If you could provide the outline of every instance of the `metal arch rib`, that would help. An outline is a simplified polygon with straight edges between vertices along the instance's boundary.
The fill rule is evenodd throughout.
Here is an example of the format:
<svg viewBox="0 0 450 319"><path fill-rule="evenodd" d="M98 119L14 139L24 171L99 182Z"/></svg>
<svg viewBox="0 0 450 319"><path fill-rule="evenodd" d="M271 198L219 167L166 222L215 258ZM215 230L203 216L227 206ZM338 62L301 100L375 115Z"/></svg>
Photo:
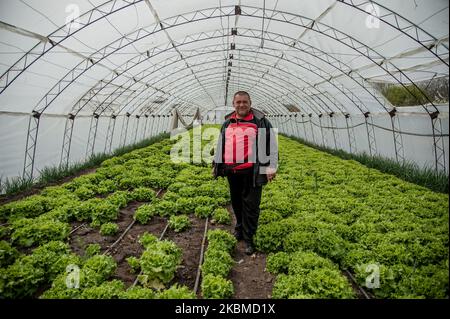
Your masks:
<svg viewBox="0 0 450 319"><path fill-rule="evenodd" d="M171 83L175 83L180 80L183 80L184 77L180 77L178 78ZM176 87L180 89L184 89L184 85L183 87L179 84L177 83ZM139 109L139 106L135 107L131 110L131 112L134 112L135 109ZM215 70L215 68L211 68L203 70L206 71ZM190 81L188 80L183 83L185 83L189 85ZM275 77L278 79L282 80L282 78L280 77ZM304 99L299 97L301 96L297 97L303 101L303 100ZM322 104L326 106L326 103L323 102ZM308 99L308 97L306 95L304 98ZM319 106L318 104L319 108L321 108L320 104ZM315 104L314 102L310 104ZM146 102L141 102L144 103ZM170 82L169 84L171 84Z"/></svg>
<svg viewBox="0 0 450 319"><path fill-rule="evenodd" d="M150 87L152 87L158 82L154 82L152 83L151 83ZM286 61L290 62L295 64L295 63L286 59ZM347 93L341 90L342 93L345 94ZM265 54L269 56L271 54ZM336 88L339 90L339 87ZM246 51L246 52L248 51L244 50L242 51ZM201 55L199 54L200 55L195 55L197 56ZM175 73L178 71L173 72ZM280 70L282 70L281 67ZM215 51L218 52L220 51ZM248 52L250 52L249 50ZM319 90L318 92L320 92ZM362 113L362 110L361 111Z"/></svg>
<svg viewBox="0 0 450 319"><path fill-rule="evenodd" d="M327 58L326 60L322 59L325 62L331 65L337 69L340 70L348 76L346 70L344 69L341 70L339 66L341 66L341 65L345 67L342 63L336 67L334 62L336 61L335 59ZM320 56L324 54L326 54L325 53L313 48L310 52L305 51L305 53L312 54L310 55ZM365 82L364 84L363 78L359 77L360 80L355 80L355 74L351 75L355 81L360 85L362 85L365 90L367 91L367 87L364 87ZM106 81L102 80L103 81L107 83L111 82L114 77L114 76L112 77ZM386 101L383 99L378 98L378 100L382 106L384 105L379 101ZM145 61L143 60L139 57L138 57L141 62ZM120 73L116 71L117 77ZM134 65L130 63L132 68ZM125 70L129 70L129 68L125 68ZM157 88L156 88L156 90L162 90ZM373 93L369 92L371 95L373 95ZM82 100L86 98L85 95ZM76 103L79 105L80 101ZM100 81L101 85L102 84L104 83ZM126 64L129 64L128 60ZM322 53L320 54L315 54L317 53ZM101 90L102 88L98 89ZM363 112L363 110L360 111ZM277 42L280 43L282 42ZM158 51L161 52L163 51ZM122 72L124 71L119 71Z"/></svg>
<svg viewBox="0 0 450 319"><path fill-rule="evenodd" d="M251 94L257 98L254 99L256 103L257 102L263 99L260 97L264 97L268 95L268 93L267 92L261 93L258 92L260 91L256 91ZM183 96L190 97L190 98L195 96L196 97L200 96L202 94L197 94L198 91L202 91L200 90L194 90L196 89L192 90L183 95ZM216 83L219 88L221 84L222 86L223 84L223 80L222 82L218 76L217 79L215 82L211 82L205 83L210 86L212 85L216 85ZM273 106L268 105L271 109L276 110L274 107L275 107L275 103ZM232 84L237 83L233 81ZM267 90L265 91L270 91L268 90Z"/></svg>
<svg viewBox="0 0 450 319"><path fill-rule="evenodd" d="M154 17L156 21L161 27L161 28L166 36L167 37L174 48L179 55L182 60L186 63L186 65L191 71L195 78L197 82L201 85L201 83L197 76L195 74L191 67L190 67L188 62L184 59L183 55L178 49L170 35L166 29L164 28L162 23L156 11L152 5L151 6L150 0L145 0L145 2L149 8ZM204 92L209 96L209 97L211 101L215 104L215 101L207 91Z"/></svg>
<svg viewBox="0 0 450 319"><path fill-rule="evenodd" d="M400 80L398 79L368 54L373 52L379 61L383 62L385 59L379 54L362 43L343 33L328 26L324 25L325 30L320 30L319 26L323 25L317 21L311 29L324 35L333 38L338 41L365 56L384 70L401 84ZM121 40L113 42L108 50L108 46L99 50L92 55L89 62L95 61L95 63L118 50L144 37L139 37L139 32L146 32L141 29L131 34L137 38L135 39L129 35L121 38ZM48 105L50 103L59 95L59 91L65 88L60 82L51 89L56 89L55 93L50 93L45 96L39 104L44 104L40 107L38 106L35 110L42 113ZM295 19L300 20L301 23L305 24L303 20L308 19L297 15L277 11L272 18L278 21L294 24ZM166 21L174 20L175 25L182 18L181 24L194 21L195 20L189 21L186 17L189 13L183 14L185 15L168 18ZM90 68L84 61L74 68L74 70L84 74L83 69ZM220 11L218 17L221 17L224 13L217 9L212 11L212 15L208 16L203 13L199 19L204 20L202 19L214 18L213 14L218 11ZM77 78L79 75L75 72L69 72L71 76L69 78ZM248 16L259 17L254 14L260 9L249 7L248 8L257 10ZM410 79L391 63L402 75L415 85ZM115 48L113 44L119 42L119 47ZM169 24L169 27L165 26L164 29L175 26ZM293 16L292 19L286 17L288 16ZM193 18L195 18L197 12L195 12ZM48 98L49 94L54 98ZM362 46L365 51L361 51ZM70 83L70 80L65 80L69 83ZM164 25L162 21L160 25ZM153 32L157 32L155 28ZM354 45L357 44L358 48ZM427 112L429 111L425 108Z"/></svg>
<svg viewBox="0 0 450 319"><path fill-rule="evenodd" d="M86 12L79 17L79 24L81 27L77 29L71 29L65 24L56 30L40 40L41 41L27 52L19 59L5 72L0 76L0 95L27 69L44 55L65 40L86 27L110 15L143 1L144 0L110 0Z"/></svg>
<svg viewBox="0 0 450 319"><path fill-rule="evenodd" d="M190 82L191 84L190 80L185 80L185 81L177 85L180 89L181 90L187 88L185 87L189 87ZM280 95L281 96L285 95L285 93L279 90L278 91ZM183 78L180 78L174 81L172 82L176 82L182 80L183 80ZM215 79L220 80L220 75L217 75L215 78ZM205 83L209 83L207 82L206 81L210 79L205 76L205 82ZM196 88L193 88L189 91L194 92L195 92ZM273 87L272 87L275 91L277 89ZM252 80L253 82L253 77ZM139 108L134 108L137 109ZM269 87L269 84L268 85ZM201 91L201 88L200 89Z"/></svg>
<svg viewBox="0 0 450 319"><path fill-rule="evenodd" d="M378 52L356 39L347 34L321 22L315 22L310 28L311 30L333 39L357 52L371 61L399 83L403 87L411 94L413 93L406 87L402 81L398 78L386 67L382 64L389 64L404 78L408 80L413 86L417 87L417 85L401 70L395 65ZM301 25L305 26L308 25L304 20L310 21L311 19L298 15L295 15L288 12L277 11L272 17L273 20L287 23L295 25ZM250 17L261 18L257 13L262 10L256 7L244 6L242 8L250 10L247 12L242 10L241 15ZM433 108L434 111L438 111L432 101L425 97ZM423 109L429 114L432 113L422 104Z"/></svg>
<svg viewBox="0 0 450 319"><path fill-rule="evenodd" d="M286 98L286 93L282 91L277 90L268 84L265 87L266 92L262 95L258 93L260 90L252 92L252 95L257 96L265 97L269 96L268 92L277 92L279 95L272 95L270 99L267 99L268 102L278 100L282 98ZM205 83L209 85L217 83L222 83L224 82L220 79L220 75L215 77L204 79L209 81ZM186 95L182 95L191 97L196 94L198 90L194 88L191 90L187 90ZM254 78L249 78L250 82L246 82L247 78L241 78L240 81L248 85L247 87L254 83ZM259 100L255 99L255 103L256 102L263 104L264 100L262 99ZM277 110L277 104L274 102L272 102L274 108L272 109ZM238 83L235 81L230 81L230 83ZM186 81L186 82L181 84L187 84L190 82ZM289 101L293 98L289 97ZM183 89L187 87L184 85ZM287 109L285 112L287 113ZM301 98L298 99L301 100ZM270 104L265 105L271 105ZM296 101L291 101L294 102Z"/></svg>
<svg viewBox="0 0 450 319"><path fill-rule="evenodd" d="M319 23L314 24L315 31L319 32L336 40L352 48L376 63L374 59L370 57L369 52L374 51L359 42L344 33L344 38L337 37L342 33L334 29L326 29L322 31L318 27ZM61 91L65 89L61 83L58 84L59 93L51 93L45 96L43 103L47 106L58 96ZM91 68L84 64L87 62L83 62L83 65L77 70L73 70L72 74L72 80L79 77L83 73L83 66L85 70ZM380 65L378 66L382 68L390 75L394 78L399 82L401 82L392 74ZM392 65L412 83L415 85L413 81L412 81L397 68L393 63ZM106 52L106 49L103 53L105 54L108 53L110 54L118 50L118 48L113 48L112 52ZM354 43L363 45L357 48L355 47ZM285 17L284 22L292 23L292 20L288 21ZM365 48L365 52L359 50L363 46ZM289 15L286 13L281 13L282 16ZM126 44L127 45L138 40L134 40ZM91 58L89 62L94 64ZM183 15L184 20L190 22L184 17ZM213 18L211 16L206 18ZM77 74L78 71L81 74ZM428 112L428 109L424 109ZM185 21L181 23L186 23ZM431 105L434 106L432 102ZM41 113L43 112L38 112ZM28 144L27 147L28 149Z"/></svg>
<svg viewBox="0 0 450 319"><path fill-rule="evenodd" d="M164 77L169 77L173 74L175 74L180 71L183 71L179 69L178 69L173 72L174 73L168 74L164 74ZM150 74L151 74L155 71L159 70L168 66L169 65L164 65L158 69L154 69ZM159 82L161 78L159 78L153 77L154 83L155 83ZM147 87L153 88L152 82L149 86L143 85L142 88ZM97 110L93 111L100 114L101 114L103 110ZM216 60L206 62L207 63L220 61L220 59L216 59ZM302 79L297 76L291 75L293 76L297 79L301 81L303 81ZM104 102L101 102L102 106L104 104L107 99L107 97ZM280 68L279 69L280 71L287 72ZM269 67L271 66L267 64L266 64L262 64ZM336 105L338 109L340 108L339 105ZM217 51L213 51L216 52L222 52L219 50ZM144 78L139 78L142 80L146 77L142 77ZM137 89L132 91L137 92ZM197 58L200 55L196 55ZM322 92L318 91L316 92L320 93ZM341 109L339 110L341 111L343 110ZM172 63L176 63L176 60L175 62ZM204 63L206 63L205 62L201 62ZM130 103L125 103L128 104Z"/></svg>
<svg viewBox="0 0 450 319"><path fill-rule="evenodd" d="M355 0L336 0L339 2L346 5L370 15L376 18L417 42L425 49L431 53L445 65L449 66L449 63L440 57L437 53L439 45L444 47L448 54L449 48L443 44L435 37L418 25L412 22L406 18L373 0L362 1L357 4ZM379 17L365 11L364 7L370 4L374 4L389 13ZM430 39L421 40L420 38L421 34L426 36ZM412 35L406 31L408 30L412 30ZM387 20L391 17L392 21Z"/></svg>
<svg viewBox="0 0 450 319"><path fill-rule="evenodd" d="M218 61L220 60L216 60L214 61L210 61L210 63L213 63ZM184 77L182 76L177 79L183 79ZM154 79L154 81L159 81L159 79ZM173 73L171 74L175 74L178 72L176 71ZM280 71L286 72L287 71L283 71L281 68ZM214 70L214 68L210 69L213 70ZM314 104L314 103L315 102L311 103ZM323 103L324 105L326 104L324 103ZM338 108L340 107L338 106L337 106ZM171 75L170 73L169 76ZM177 81L176 79L175 81Z"/></svg>

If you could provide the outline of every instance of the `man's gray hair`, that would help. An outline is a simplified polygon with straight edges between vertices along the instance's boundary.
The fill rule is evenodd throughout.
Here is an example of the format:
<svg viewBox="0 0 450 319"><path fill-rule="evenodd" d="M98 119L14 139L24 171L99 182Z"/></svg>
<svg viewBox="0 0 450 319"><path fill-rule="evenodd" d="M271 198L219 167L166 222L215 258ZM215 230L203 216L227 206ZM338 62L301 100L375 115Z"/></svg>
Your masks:
<svg viewBox="0 0 450 319"><path fill-rule="evenodd" d="M246 95L248 97L249 101L250 102L251 102L251 98L249 93L245 91L239 91L235 93L233 97L233 101L237 95Z"/></svg>

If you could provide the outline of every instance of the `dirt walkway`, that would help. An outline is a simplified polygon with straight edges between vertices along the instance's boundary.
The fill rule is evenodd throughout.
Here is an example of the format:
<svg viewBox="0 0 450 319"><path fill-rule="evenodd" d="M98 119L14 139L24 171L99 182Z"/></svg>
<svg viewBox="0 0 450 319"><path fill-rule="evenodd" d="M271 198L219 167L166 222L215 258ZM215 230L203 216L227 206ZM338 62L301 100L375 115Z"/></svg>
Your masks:
<svg viewBox="0 0 450 319"><path fill-rule="evenodd" d="M233 283L235 291L233 298L236 299L264 299L271 298L272 289L274 281L274 276L271 274L265 271L266 261L266 254L258 252L250 256L245 254L245 245L244 241L239 241L233 256L236 263L231 272L230 277ZM232 217L232 226L228 226L226 230L233 232L235 223L236 223L234 214L232 211L231 205L226 206Z"/></svg>

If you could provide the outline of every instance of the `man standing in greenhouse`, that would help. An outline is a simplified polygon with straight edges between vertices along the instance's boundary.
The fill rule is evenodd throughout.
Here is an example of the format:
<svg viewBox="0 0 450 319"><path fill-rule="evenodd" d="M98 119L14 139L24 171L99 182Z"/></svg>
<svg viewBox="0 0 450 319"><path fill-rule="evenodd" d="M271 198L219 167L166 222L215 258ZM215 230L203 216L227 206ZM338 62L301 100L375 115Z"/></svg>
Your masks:
<svg viewBox="0 0 450 319"><path fill-rule="evenodd" d="M254 253L253 237L257 231L262 191L262 186L275 179L278 160L278 151L276 134L271 124L261 111L252 108L250 95L244 91L239 91L234 94L233 101L234 111L226 116L219 135L217 149L213 163L213 177L226 176L229 183L232 206L236 218L235 237L239 240L243 239L246 243L245 253L249 255Z"/></svg>

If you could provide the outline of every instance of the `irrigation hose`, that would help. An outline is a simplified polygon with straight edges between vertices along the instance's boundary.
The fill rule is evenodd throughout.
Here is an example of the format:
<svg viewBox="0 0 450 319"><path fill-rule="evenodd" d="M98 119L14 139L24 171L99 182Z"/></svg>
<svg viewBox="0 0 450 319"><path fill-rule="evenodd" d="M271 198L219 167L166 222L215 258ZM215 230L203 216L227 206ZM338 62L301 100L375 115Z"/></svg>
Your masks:
<svg viewBox="0 0 450 319"><path fill-rule="evenodd" d="M104 253L105 255L109 253L113 247L119 243L130 229L135 224L136 220L133 220L128 226L119 238L111 245L108 248Z"/></svg>
<svg viewBox="0 0 450 319"><path fill-rule="evenodd" d="M201 250L200 255L198 268L195 282L194 287L194 294L197 295L198 288L199 284L201 271L201 267L203 260L205 243L206 239L206 236L208 228L208 222L209 218L207 216L205 223L205 225L203 237L201 246Z"/></svg>
<svg viewBox="0 0 450 319"><path fill-rule="evenodd" d="M69 234L70 235L75 232L79 229L85 226L87 224L85 223L84 223L80 225L71 230Z"/></svg>
<svg viewBox="0 0 450 319"><path fill-rule="evenodd" d="M360 285L358 284L356 280L350 272L347 269L345 270L346 272L358 288L362 293L366 299L371 299L370 297Z"/></svg>

